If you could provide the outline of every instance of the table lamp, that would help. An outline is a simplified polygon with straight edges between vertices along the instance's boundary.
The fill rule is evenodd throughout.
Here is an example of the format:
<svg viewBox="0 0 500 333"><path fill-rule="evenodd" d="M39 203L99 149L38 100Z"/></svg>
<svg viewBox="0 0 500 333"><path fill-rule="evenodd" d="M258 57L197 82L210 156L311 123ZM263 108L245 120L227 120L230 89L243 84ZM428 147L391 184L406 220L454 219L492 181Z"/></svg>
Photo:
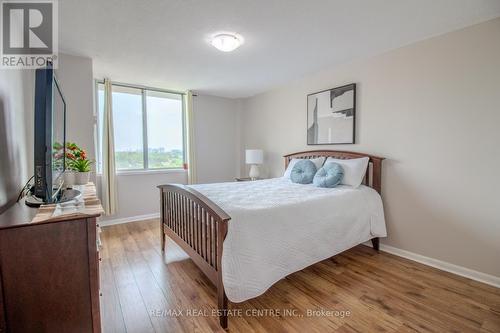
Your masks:
<svg viewBox="0 0 500 333"><path fill-rule="evenodd" d="M251 165L250 169L249 176L252 180L259 178L260 174L259 169L259 165L263 163L263 151L259 149L247 149L246 152L246 164L247 164Z"/></svg>

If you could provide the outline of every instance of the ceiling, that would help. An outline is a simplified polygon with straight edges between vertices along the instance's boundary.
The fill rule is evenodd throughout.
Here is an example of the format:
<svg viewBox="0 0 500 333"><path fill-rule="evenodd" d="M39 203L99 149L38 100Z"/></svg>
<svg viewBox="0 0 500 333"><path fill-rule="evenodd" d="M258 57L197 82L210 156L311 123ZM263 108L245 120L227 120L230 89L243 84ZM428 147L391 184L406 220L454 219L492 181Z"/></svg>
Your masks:
<svg viewBox="0 0 500 333"><path fill-rule="evenodd" d="M95 78L109 77L115 81L152 86L175 90L191 89L199 93L236 98L255 95L322 68L373 55L417 41L500 16L500 0L245 0L61 0L59 6L60 52L92 57ZM245 43L236 51L229 53L220 52L208 43L210 36L218 32L237 32L245 38Z"/></svg>

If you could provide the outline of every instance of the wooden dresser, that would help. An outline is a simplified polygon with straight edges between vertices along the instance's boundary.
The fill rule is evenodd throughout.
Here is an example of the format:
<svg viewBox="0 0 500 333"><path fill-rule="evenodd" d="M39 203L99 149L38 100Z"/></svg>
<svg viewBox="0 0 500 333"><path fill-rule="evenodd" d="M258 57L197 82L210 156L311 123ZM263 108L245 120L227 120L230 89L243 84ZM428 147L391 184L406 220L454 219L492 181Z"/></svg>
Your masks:
<svg viewBox="0 0 500 333"><path fill-rule="evenodd" d="M71 214L63 214L57 217L53 216L54 207L49 206L39 210L27 207L22 201L15 204L0 215L0 332L100 332L99 294L99 267L98 234L96 218L100 215L102 208L96 198L93 183L86 187L87 196L84 204L87 208L88 192L92 190L95 200L90 201L92 209Z"/></svg>

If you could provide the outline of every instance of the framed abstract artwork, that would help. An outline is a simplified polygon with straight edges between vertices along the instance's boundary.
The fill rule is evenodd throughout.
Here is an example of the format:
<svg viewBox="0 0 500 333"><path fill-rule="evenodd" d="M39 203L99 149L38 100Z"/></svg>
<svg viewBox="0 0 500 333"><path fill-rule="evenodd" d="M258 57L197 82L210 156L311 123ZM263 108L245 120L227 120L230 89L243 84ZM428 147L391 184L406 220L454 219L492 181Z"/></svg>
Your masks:
<svg viewBox="0 0 500 333"><path fill-rule="evenodd" d="M356 87L355 83L307 95L307 145L355 144Z"/></svg>

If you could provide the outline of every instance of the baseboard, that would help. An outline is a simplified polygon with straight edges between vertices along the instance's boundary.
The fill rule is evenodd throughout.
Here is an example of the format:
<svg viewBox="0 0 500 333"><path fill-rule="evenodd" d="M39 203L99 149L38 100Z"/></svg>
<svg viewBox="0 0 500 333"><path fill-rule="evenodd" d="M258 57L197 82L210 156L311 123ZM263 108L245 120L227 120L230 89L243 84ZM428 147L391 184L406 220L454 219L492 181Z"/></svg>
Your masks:
<svg viewBox="0 0 500 333"><path fill-rule="evenodd" d="M408 251L397 248L380 243L380 251L386 252L404 258L451 273L477 281L499 288L500 288L500 277L495 276L480 272L450 263L428 257ZM371 241L363 244L372 247Z"/></svg>
<svg viewBox="0 0 500 333"><path fill-rule="evenodd" d="M133 222L144 220L159 218L161 214L157 213L152 213L154 214L149 214L133 216L129 217L113 219L101 221L99 222L100 226L106 226L119 224Z"/></svg>

